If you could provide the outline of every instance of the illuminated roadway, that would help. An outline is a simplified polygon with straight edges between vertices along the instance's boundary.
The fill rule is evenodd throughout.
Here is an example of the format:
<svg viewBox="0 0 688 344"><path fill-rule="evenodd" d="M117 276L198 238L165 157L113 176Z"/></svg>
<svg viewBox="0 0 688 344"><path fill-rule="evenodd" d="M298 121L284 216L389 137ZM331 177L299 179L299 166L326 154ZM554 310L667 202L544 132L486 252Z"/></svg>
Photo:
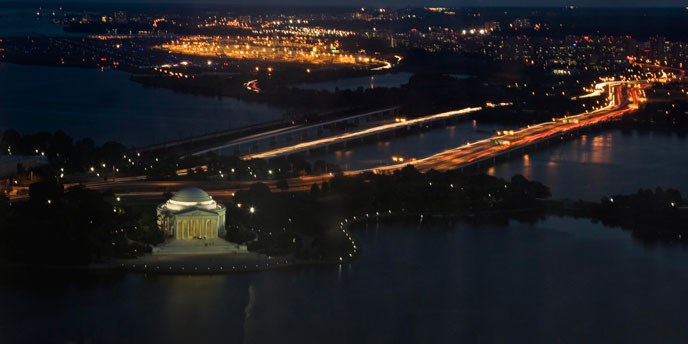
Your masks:
<svg viewBox="0 0 688 344"><path fill-rule="evenodd" d="M607 96L608 103L602 108L589 112L557 119L486 139L441 152L431 156L409 162L419 170L426 171L431 169L446 170L467 167L512 152L517 152L529 146L552 139L576 130L619 119L625 114L635 111L640 103L645 101L645 89L651 85L646 79L635 81L615 81L605 82L597 85L596 90L604 89ZM164 192L177 190L186 186L195 186L205 189L214 197L230 197L236 190L245 189L255 182L263 182L272 189L276 189L276 180L219 181L160 181L128 180L124 181L90 183L84 184L89 188L99 190L112 190L118 196L129 196L138 198L154 197L158 198ZM289 191L308 190L313 183L319 183L332 179L332 174L302 177L288 179ZM402 163L355 171L346 171L345 175L353 175L367 171L382 172L403 168L408 163ZM681 69L673 78L664 77L664 81L684 78L684 73ZM470 108L456 111L471 112L481 108ZM13 199L27 198L28 195L11 197ZM403 126L410 125L408 122L392 124ZM662 68L652 65L644 65L651 68Z"/></svg>
<svg viewBox="0 0 688 344"><path fill-rule="evenodd" d="M423 117L389 123L353 132L349 132L316 140L301 143L290 146L275 149L260 153L246 155L242 157L243 160L272 158L318 148L355 139L363 138L368 136L375 135L397 129L408 127L416 124L427 123L438 120L451 118L456 116L468 114L482 110L482 107L471 107L465 109L450 111Z"/></svg>
<svg viewBox="0 0 688 344"><path fill-rule="evenodd" d="M295 135L331 125L333 124L363 119L380 114L397 111L398 107L391 107L387 108L381 109L347 117L330 120L329 121L306 125L301 124L259 133L243 137L224 144L194 152L190 155L196 156L205 154L209 152L214 151L253 144L260 142L264 142L272 140L285 135Z"/></svg>
<svg viewBox="0 0 688 344"><path fill-rule="evenodd" d="M618 119L625 114L637 110L638 93L643 89L635 87L632 82L607 82L603 87L607 89L609 102L605 107L594 111L556 119L552 121L530 126L514 132L510 132L504 135L500 135L447 150L425 158L415 160L411 162L415 168L421 171L427 171L431 169L440 170L447 170L465 167L494 158L501 155L520 150L531 145L548 140L574 130L595 125L604 122ZM358 173L367 171L380 172L396 170L404 167L406 163L378 167L370 169L355 171L350 171L346 173Z"/></svg>
<svg viewBox="0 0 688 344"><path fill-rule="evenodd" d="M447 170L465 167L487 160L512 151L517 151L535 143L554 138L571 131L603 122L617 119L625 114L635 110L639 97L637 92L642 92L644 87L648 85L635 82L609 82L604 85L608 90L608 105L595 111L557 119L553 121L530 126L514 132L471 143L424 158L409 162L421 171L434 170ZM216 181L154 181L136 180L124 182L103 182L87 184L89 188L99 190L112 190L118 197L157 198L164 192L177 190L187 186L195 186L206 190L215 197L231 197L235 191L248 188L253 183L262 182L277 192L276 180ZM332 173L327 175L292 178L288 179L289 191L307 191L313 183L319 183L332 179ZM345 175L353 175L368 171L379 172L390 171L402 168L408 163L402 163L355 171L346 171ZM458 111L475 111L480 108L471 108ZM407 123L393 123L395 124L408 125Z"/></svg>

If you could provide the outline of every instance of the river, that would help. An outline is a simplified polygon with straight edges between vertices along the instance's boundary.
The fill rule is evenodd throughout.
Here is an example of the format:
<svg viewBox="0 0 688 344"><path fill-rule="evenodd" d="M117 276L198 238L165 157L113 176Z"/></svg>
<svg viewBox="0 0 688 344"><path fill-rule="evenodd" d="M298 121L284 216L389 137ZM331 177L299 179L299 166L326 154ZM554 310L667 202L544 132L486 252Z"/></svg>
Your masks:
<svg viewBox="0 0 688 344"><path fill-rule="evenodd" d="M350 343L354 342L435 343L610 343L684 343L688 337L684 319L688 303L688 250L678 246L646 245L632 238L629 233L579 219L550 217L535 224L513 222L506 226L461 224L451 225L358 225L352 230L364 253L350 264L214 276L149 275L134 273L1 270L0 277L0 343L68 342L117 343L266 343ZM12 127L25 132L62 129L77 137L90 136L101 142L113 139L137 145L280 118L281 112L273 108L230 100L184 95L165 90L144 88L129 81L127 74L119 72L0 64L0 129ZM674 135L610 130L592 134L485 169L491 174L506 178L518 172L549 185L555 197L594 199L613 193L631 193L640 187L673 187L688 193L688 139ZM464 123L372 145L362 145L320 156L355 169L388 161L391 155L418 157L491 135L492 130L506 128L485 124Z"/></svg>
<svg viewBox="0 0 688 344"><path fill-rule="evenodd" d="M640 188L675 188L688 196L688 138L681 136L654 131L636 131L622 132L619 128L585 134L580 138L553 145L546 149L529 153L483 169L488 174L507 179L516 174L521 174L530 179L539 181L550 187L554 197L595 201L608 195L634 193ZM391 156L402 156L408 158L416 158L428 156L440 151L491 136L495 130L516 129L511 127L478 122L474 123L464 122L445 128L434 129L411 135L385 140L375 144L360 145L311 156L312 160L319 159L338 164L348 169L370 168L391 163Z"/></svg>
<svg viewBox="0 0 688 344"><path fill-rule="evenodd" d="M497 130L516 129L516 127L512 127L482 122L465 120L445 127L438 125L434 128L414 132L408 135L400 135L371 144L353 145L343 149L334 150L324 153L315 153L310 156L309 160L324 160L338 165L347 170L354 170L378 167L385 164L392 164L392 156L403 157L407 160L428 156L438 152L492 136Z"/></svg>
<svg viewBox="0 0 688 344"><path fill-rule="evenodd" d="M23 133L33 133L41 130L52 132L61 128L74 138L92 137L98 144L112 139L128 145L140 146L207 133L229 128L235 128L282 118L284 114L282 110L262 104L248 103L232 98L217 98L178 93L167 89L148 88L129 80L129 74L121 71L57 67L29 66L0 63L0 129L12 128Z"/></svg>
<svg viewBox="0 0 688 344"><path fill-rule="evenodd" d="M539 181L550 187L554 197L596 201L605 196L634 193L640 188L653 189L657 187L678 189L684 196L688 194L688 140L683 136L654 131L633 131L625 132L617 129L584 135L579 139L570 141L505 162L496 165L486 170L488 174L506 178L519 173L530 179Z"/></svg>
<svg viewBox="0 0 688 344"><path fill-rule="evenodd" d="M52 13L59 10L53 7L47 8L41 8L39 4L31 5L15 3L11 4L0 4L0 37L7 36L17 36L38 34L67 36L69 34L64 33L61 26L52 24ZM42 16L36 16L37 12Z"/></svg>
<svg viewBox="0 0 688 344"><path fill-rule="evenodd" d="M508 226L446 225L361 225L352 230L365 252L349 265L298 268L290 270L215 276L161 276L132 273L0 273L0 332L5 343L87 341L98 343L148 342L253 343L351 343L355 342L434 343L493 343L497 342L530 343L610 343L684 342L688 335L683 316L688 308L688 251L677 247L645 245L631 238L629 233L581 220L550 218L536 224L512 223Z"/></svg>

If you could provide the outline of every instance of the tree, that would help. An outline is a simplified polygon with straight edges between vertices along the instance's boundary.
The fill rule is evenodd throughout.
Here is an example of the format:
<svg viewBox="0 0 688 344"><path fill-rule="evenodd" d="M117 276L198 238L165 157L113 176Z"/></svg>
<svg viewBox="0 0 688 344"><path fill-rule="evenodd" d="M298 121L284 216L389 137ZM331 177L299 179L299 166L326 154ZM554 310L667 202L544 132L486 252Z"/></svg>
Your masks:
<svg viewBox="0 0 688 344"><path fill-rule="evenodd" d="M322 182L321 187L321 193L324 195L328 195L330 190L330 185L329 183L325 181L326 182Z"/></svg>
<svg viewBox="0 0 688 344"><path fill-rule="evenodd" d="M318 183L313 183L310 190L310 193L313 198L318 198L320 194L320 189L317 184Z"/></svg>
<svg viewBox="0 0 688 344"><path fill-rule="evenodd" d="M9 212L10 208L10 201L6 194L1 192L0 193L0 220L6 216Z"/></svg>
<svg viewBox="0 0 688 344"><path fill-rule="evenodd" d="M55 200L59 198L63 195L64 191L63 185L49 182L37 182L29 185L29 193L30 201L38 203L44 203L50 200Z"/></svg>
<svg viewBox="0 0 688 344"><path fill-rule="evenodd" d="M286 191L290 188L289 187L287 180L283 178L282 178L276 183L276 187L281 190Z"/></svg>

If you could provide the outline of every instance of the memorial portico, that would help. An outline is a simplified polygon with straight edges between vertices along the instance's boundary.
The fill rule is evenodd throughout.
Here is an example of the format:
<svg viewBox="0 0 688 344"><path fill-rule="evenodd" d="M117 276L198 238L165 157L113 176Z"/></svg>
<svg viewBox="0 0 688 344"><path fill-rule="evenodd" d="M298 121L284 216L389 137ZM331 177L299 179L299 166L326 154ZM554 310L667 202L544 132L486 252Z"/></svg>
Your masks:
<svg viewBox="0 0 688 344"><path fill-rule="evenodd" d="M211 196L201 189L191 187L180 190L171 199L157 207L158 224L167 236L177 240L214 239L225 235L225 220L226 208L222 205L213 200Z"/></svg>

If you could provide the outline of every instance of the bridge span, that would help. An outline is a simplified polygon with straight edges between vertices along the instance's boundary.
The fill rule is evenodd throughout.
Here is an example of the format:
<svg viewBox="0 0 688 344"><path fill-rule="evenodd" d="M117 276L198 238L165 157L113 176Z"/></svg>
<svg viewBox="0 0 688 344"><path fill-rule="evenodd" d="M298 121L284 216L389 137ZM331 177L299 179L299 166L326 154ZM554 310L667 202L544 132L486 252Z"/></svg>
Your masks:
<svg viewBox="0 0 688 344"><path fill-rule="evenodd" d="M299 124L285 120L280 120L239 128L227 129L203 135L176 140L148 146L137 149L138 153L153 154L160 152L172 152L180 156L199 155L209 152L230 149L236 153L245 154L260 149L269 149L280 143L286 143L299 142L308 138L320 135L321 136L326 128L341 125L357 124L363 121L381 120L385 118L392 117L398 113L399 107L395 106L347 116L337 115L328 115L322 120Z"/></svg>
<svg viewBox="0 0 688 344"><path fill-rule="evenodd" d="M204 149L195 151L191 155L201 155L215 151L228 151L235 155L249 154L258 151L271 149L278 145L291 144L294 142L302 142L313 137L321 137L328 128L339 125L358 125L363 122L378 121L392 117L398 113L400 107L389 107L360 114L325 121L312 124L290 126L246 136Z"/></svg>
<svg viewBox="0 0 688 344"><path fill-rule="evenodd" d="M333 145L343 144L350 141L358 140L362 140L367 137L376 136L378 137L385 133L395 132L398 130L409 130L413 127L417 126L419 127L428 126L435 122L442 121L446 121L482 110L484 107L470 107L462 109L444 112L411 119L401 118L396 118L395 121L384 123L371 127L314 140L274 149L258 153L245 155L241 158L245 160L256 159L267 159L323 148L327 148ZM494 104L488 103L487 107L507 106L511 104Z"/></svg>
<svg viewBox="0 0 688 344"><path fill-rule="evenodd" d="M530 147L548 143L554 139L558 139L564 135L584 129L589 128L620 119L623 115L637 110L639 103L646 101L644 97L638 96L651 84L634 82L611 82L604 85L605 91L608 95L608 102L605 107L591 112L587 112L577 115L554 119L552 121L530 126L517 131L511 131L482 140L444 151L431 156L411 161L407 163L388 165L369 169L354 171L347 171L347 174L355 174L368 171L382 173L400 169L410 163L419 171L461 169L471 167L504 156L509 156L514 153L521 152Z"/></svg>

